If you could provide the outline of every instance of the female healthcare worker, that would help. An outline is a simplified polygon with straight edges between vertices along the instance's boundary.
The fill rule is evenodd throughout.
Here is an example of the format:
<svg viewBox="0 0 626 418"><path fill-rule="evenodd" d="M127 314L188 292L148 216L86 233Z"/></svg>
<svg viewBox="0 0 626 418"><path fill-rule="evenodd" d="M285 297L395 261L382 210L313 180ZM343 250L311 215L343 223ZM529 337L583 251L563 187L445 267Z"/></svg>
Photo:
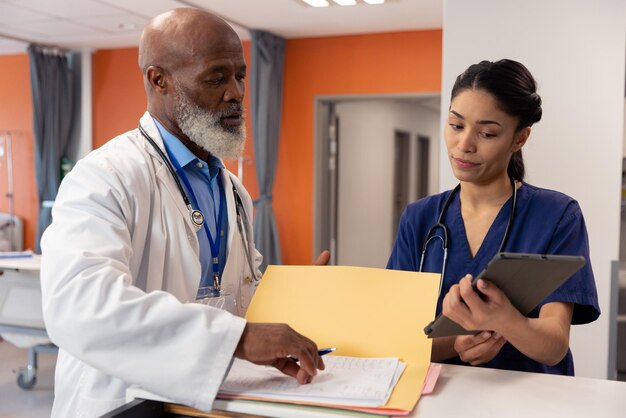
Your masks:
<svg viewBox="0 0 626 418"><path fill-rule="evenodd" d="M454 190L427 197L409 205L401 218L396 242L387 267L392 269L421 271L444 272L437 310L466 328L487 330L476 335L435 338L433 345L432 361L477 365L502 369L574 375L574 366L569 344L570 324L582 324L594 321L600 315L595 284L589 256L588 238L581 210L577 202L564 194L523 183L524 169L521 151L529 137L532 125L542 119L541 99L536 92L536 82L525 66L513 60L501 60L496 62L483 61L470 67L457 78L452 90L450 108L444 134L451 166L460 183ZM511 305L507 297L492 283L481 279L477 284L486 297L484 301L471 287L471 277L479 274L498 251L585 256L587 264L525 317Z"/></svg>

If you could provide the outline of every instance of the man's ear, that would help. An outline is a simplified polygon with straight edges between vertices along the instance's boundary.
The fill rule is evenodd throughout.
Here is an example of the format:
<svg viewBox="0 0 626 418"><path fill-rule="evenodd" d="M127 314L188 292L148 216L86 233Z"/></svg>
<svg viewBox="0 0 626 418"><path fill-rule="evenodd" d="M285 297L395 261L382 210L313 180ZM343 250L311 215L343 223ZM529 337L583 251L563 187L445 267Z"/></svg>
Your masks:
<svg viewBox="0 0 626 418"><path fill-rule="evenodd" d="M531 127L528 126L521 129L516 132L515 137L512 148L512 152L516 152L518 151L524 146L528 139L530 135L531 131Z"/></svg>
<svg viewBox="0 0 626 418"><path fill-rule="evenodd" d="M156 91L162 94L166 94L168 87L168 82L165 71L161 68L156 66L149 66L146 70L146 78L151 87Z"/></svg>

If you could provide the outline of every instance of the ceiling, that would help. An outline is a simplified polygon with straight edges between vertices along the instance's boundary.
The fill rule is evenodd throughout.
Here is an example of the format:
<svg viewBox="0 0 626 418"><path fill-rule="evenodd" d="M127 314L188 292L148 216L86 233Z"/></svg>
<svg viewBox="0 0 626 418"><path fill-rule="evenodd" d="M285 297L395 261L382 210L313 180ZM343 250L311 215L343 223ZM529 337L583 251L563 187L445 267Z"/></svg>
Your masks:
<svg viewBox="0 0 626 418"><path fill-rule="evenodd" d="M198 7L220 15L231 23L242 39L249 39L249 29L260 29L272 32L286 38L296 38L442 28L442 0L389 0L383 5L370 5L360 4L350 7L334 6L314 9L297 0L0 0L0 54L23 53L28 42L42 43L61 47L102 49L136 46L142 29L151 18L168 10L179 7Z"/></svg>

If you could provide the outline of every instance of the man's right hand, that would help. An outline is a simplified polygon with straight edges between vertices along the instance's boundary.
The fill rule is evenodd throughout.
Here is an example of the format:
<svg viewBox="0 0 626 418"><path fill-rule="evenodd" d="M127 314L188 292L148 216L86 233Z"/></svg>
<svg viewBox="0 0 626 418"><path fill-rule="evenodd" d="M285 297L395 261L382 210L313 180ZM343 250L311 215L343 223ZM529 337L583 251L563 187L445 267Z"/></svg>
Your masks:
<svg viewBox="0 0 626 418"><path fill-rule="evenodd" d="M273 366L282 372L297 379L300 384L310 383L318 370L324 370L324 363L319 355L317 346L314 342L295 331L286 324L262 323L247 323L234 354L238 358L244 359L256 364ZM292 360L288 356L296 357L299 362Z"/></svg>

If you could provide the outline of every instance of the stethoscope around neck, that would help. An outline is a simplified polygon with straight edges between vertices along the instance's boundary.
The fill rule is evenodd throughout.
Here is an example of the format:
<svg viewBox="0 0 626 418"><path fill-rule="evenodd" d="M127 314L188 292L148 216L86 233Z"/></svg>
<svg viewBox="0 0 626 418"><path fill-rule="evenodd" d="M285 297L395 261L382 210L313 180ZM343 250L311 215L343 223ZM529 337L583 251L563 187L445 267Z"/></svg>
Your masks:
<svg viewBox="0 0 626 418"><path fill-rule="evenodd" d="M194 209L172 165L166 155L161 149L147 133L140 123L138 128L141 133L157 152L170 173L174 179L190 215L191 222L198 227L202 227L204 223L204 216L200 210Z"/></svg>
<svg viewBox="0 0 626 418"><path fill-rule="evenodd" d="M204 216L200 210L194 209L170 161L163 151L146 131L140 123L138 128L143 137L147 140L156 151L175 181L178 189L189 212L192 224L199 228L203 227L205 220ZM244 237L244 230L243 223L247 224L247 218L242 200L233 184L233 191L237 220L237 225L244 245L246 257L252 278L255 282L259 280L252 262L251 250L248 242Z"/></svg>
<svg viewBox="0 0 626 418"><path fill-rule="evenodd" d="M438 294L440 294L443 285L445 274L445 268L447 263L448 247L448 235L449 231L443 220L454 197L460 190L460 184L458 184L448 195L444 203L436 224L430 227L426 235L421 254L418 272L422 272L423 265L429 243L433 240L437 239L441 240L443 253L443 257L440 281ZM497 252L503 252L508 238L510 228L514 218L516 205L517 189L514 179L510 179L512 190L512 205L505 231L501 242ZM438 228L442 230L443 236L435 234Z"/></svg>

